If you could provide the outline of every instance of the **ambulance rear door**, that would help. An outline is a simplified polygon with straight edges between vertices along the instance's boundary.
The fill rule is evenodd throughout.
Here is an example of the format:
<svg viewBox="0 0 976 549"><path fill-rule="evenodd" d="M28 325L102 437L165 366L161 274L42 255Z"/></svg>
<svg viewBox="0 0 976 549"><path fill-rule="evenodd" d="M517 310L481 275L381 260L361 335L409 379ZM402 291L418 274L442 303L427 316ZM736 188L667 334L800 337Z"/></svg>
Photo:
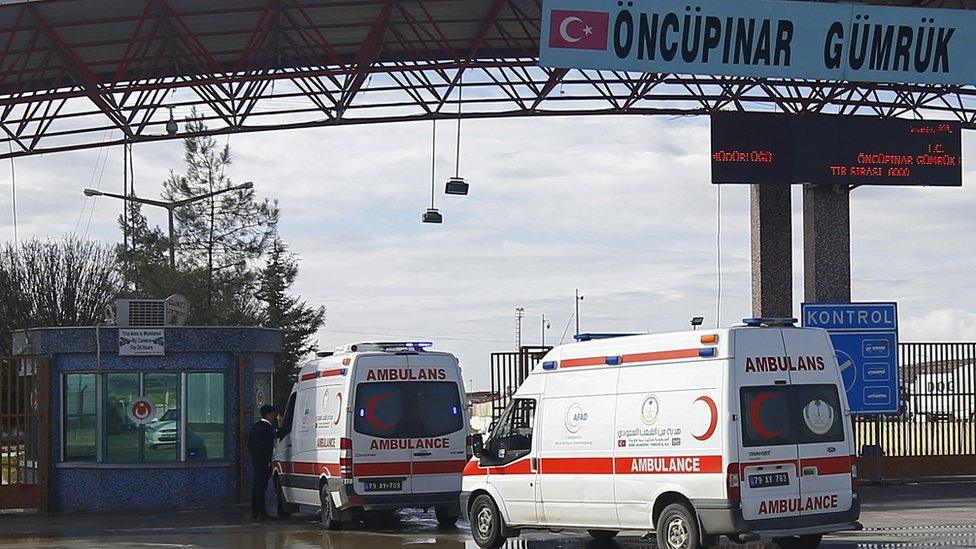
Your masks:
<svg viewBox="0 0 976 549"><path fill-rule="evenodd" d="M377 354L357 356L353 369L353 388L350 400L353 410L351 439L352 443L354 487L356 494L382 496L405 495L412 493L411 474L412 451L409 447L409 440L401 434L405 404L400 377L409 375L408 355Z"/></svg>
<svg viewBox="0 0 976 549"><path fill-rule="evenodd" d="M734 384L732 398L739 401L738 447L741 502L744 519L751 520L799 516L797 505L800 494L798 454L790 411L790 379L789 362L782 335L782 330L777 328L745 328L734 330Z"/></svg>
<svg viewBox="0 0 976 549"><path fill-rule="evenodd" d="M406 356L408 363L417 380L403 387L404 397L408 403L413 403L405 411L405 420L413 425L414 448L411 453L413 478L411 482L413 494L428 493L461 492L461 474L466 464L467 423L465 419L463 404L465 395L456 358L452 355L436 353L420 353Z"/></svg>
<svg viewBox="0 0 976 549"><path fill-rule="evenodd" d="M810 329L783 329L786 350L794 360L795 370L791 373L793 396L792 410L797 438L800 467L800 484L801 514L810 515L846 511L852 505L852 461L853 449L848 407L834 351L826 331Z"/></svg>

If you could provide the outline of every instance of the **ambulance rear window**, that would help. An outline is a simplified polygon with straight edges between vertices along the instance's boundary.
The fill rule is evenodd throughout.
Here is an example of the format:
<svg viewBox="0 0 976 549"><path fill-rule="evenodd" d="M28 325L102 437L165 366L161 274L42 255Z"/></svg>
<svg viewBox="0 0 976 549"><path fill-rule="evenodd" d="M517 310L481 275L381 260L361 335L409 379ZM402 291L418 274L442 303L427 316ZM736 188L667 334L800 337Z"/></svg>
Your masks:
<svg viewBox="0 0 976 549"><path fill-rule="evenodd" d="M464 418L457 384L453 382L412 382L399 382L361 383L356 388L354 429L359 433L379 438L419 438L443 436L464 429Z"/></svg>
<svg viewBox="0 0 976 549"><path fill-rule="evenodd" d="M740 394L742 421L742 439L744 447L835 442L843 441L845 437L837 386L829 384L806 384L802 385L753 386L742 388Z"/></svg>
<svg viewBox="0 0 976 549"><path fill-rule="evenodd" d="M790 402L789 388L785 386L762 386L760 387L742 387L741 392L741 403L743 423L743 446L747 447L795 444L795 440L790 419Z"/></svg>

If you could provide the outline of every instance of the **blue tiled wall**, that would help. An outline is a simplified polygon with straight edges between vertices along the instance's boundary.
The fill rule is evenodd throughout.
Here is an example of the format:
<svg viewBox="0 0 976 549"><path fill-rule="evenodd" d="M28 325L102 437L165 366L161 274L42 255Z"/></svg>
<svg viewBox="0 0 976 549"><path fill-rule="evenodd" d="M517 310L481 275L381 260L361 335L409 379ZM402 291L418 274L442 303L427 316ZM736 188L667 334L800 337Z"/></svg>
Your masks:
<svg viewBox="0 0 976 549"><path fill-rule="evenodd" d="M239 414L237 370L237 357L243 357L245 366L245 408L253 408L253 383L255 370L273 369L275 355L281 348L281 333L277 330L253 328L166 328L166 355L155 357L122 357L117 354L117 329L101 328L98 332L101 348L96 356L95 328L33 329L16 335L22 339L18 354L47 356L50 360L51 476L51 511L87 510L100 511L131 509L182 509L214 506L236 502L239 482L237 443L239 435ZM61 446L61 376L68 372L157 371L189 371L214 370L227 372L226 421L225 458L215 463L200 464L186 463L171 466L120 467L107 464L75 466L60 464ZM250 424L251 416L244 423Z"/></svg>

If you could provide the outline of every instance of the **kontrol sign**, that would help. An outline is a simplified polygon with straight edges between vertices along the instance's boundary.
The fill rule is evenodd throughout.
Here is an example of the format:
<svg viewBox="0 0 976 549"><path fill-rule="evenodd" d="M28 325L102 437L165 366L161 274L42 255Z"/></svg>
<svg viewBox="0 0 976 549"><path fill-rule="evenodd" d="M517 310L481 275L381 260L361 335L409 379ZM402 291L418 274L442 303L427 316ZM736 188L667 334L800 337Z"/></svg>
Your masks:
<svg viewBox="0 0 976 549"><path fill-rule="evenodd" d="M547 67L604 69L670 73L903 83L971 84L976 70L976 14L968 10L904 8L832 3L753 0L724 0L720 2L661 0L544 0L540 64Z"/></svg>

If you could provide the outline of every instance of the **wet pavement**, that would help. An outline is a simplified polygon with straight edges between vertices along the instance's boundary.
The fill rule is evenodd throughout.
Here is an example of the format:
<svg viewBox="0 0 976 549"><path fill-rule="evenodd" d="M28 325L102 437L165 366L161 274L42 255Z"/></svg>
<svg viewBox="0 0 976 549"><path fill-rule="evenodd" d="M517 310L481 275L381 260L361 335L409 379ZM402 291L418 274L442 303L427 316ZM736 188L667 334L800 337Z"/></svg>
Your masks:
<svg viewBox="0 0 976 549"><path fill-rule="evenodd" d="M427 546L449 549L475 549L467 524L461 522L456 529L440 530L431 514L407 511L391 516L374 516L350 526L345 532L325 533L312 513L296 514L290 519L264 523L251 523L244 505L219 509L154 513L73 513L46 515L0 515L0 548L177 548L181 547L271 549L286 548L366 549L423 548ZM891 549L934 547L976 547L976 483L950 483L864 488L862 520L865 531L839 534L827 537L821 546L826 548ZM505 545L512 549L651 549L658 546L651 540L642 539L642 532L625 532L611 543L597 542L578 532L527 532ZM762 544L736 545L725 543L721 547L758 548L776 546Z"/></svg>

